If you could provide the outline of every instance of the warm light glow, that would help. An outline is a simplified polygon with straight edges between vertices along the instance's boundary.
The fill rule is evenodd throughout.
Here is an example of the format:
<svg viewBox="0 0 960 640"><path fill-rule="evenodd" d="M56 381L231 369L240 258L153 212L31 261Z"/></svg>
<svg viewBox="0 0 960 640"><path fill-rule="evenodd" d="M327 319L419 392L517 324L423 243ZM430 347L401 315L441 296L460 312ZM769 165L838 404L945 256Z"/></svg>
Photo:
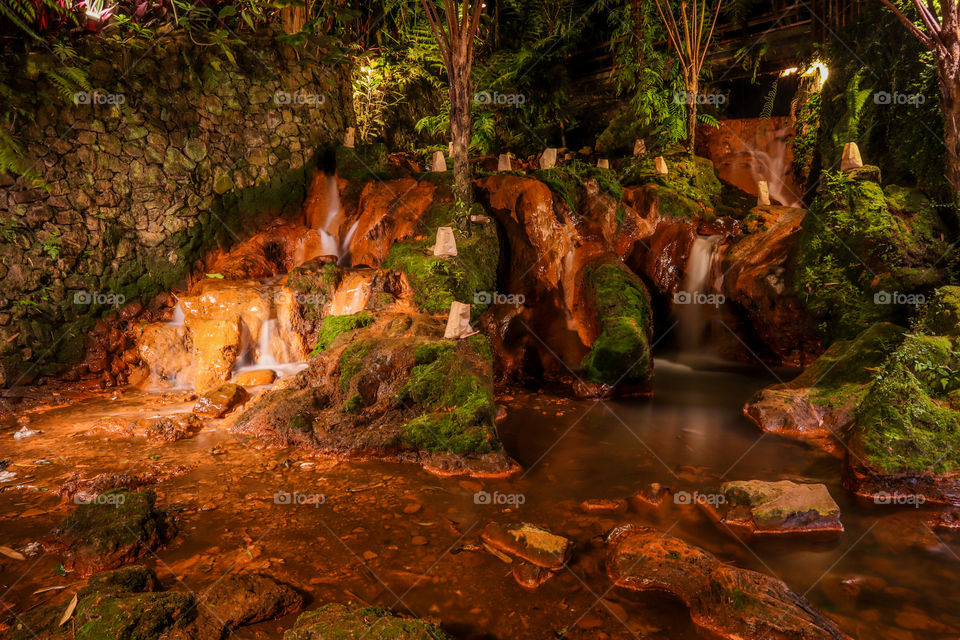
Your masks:
<svg viewBox="0 0 960 640"><path fill-rule="evenodd" d="M784 70L779 73L780 77L786 77L794 74L799 71L799 67L792 67Z"/></svg>
<svg viewBox="0 0 960 640"><path fill-rule="evenodd" d="M817 85L818 91L827 80L830 71L822 61L815 61L801 73L801 77L813 77ZM778 77L787 77L796 74L800 71L799 67L791 67L781 71Z"/></svg>

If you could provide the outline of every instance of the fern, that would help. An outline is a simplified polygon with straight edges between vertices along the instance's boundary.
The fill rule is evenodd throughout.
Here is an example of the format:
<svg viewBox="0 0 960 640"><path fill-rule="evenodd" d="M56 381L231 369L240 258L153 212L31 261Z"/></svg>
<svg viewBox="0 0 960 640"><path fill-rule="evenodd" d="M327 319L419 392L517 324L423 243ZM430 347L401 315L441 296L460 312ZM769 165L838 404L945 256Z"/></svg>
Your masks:
<svg viewBox="0 0 960 640"><path fill-rule="evenodd" d="M771 119L772 114L776 99L778 88L778 84L779 80L774 80L774 81L770 90L766 96L760 114L760 119Z"/></svg>

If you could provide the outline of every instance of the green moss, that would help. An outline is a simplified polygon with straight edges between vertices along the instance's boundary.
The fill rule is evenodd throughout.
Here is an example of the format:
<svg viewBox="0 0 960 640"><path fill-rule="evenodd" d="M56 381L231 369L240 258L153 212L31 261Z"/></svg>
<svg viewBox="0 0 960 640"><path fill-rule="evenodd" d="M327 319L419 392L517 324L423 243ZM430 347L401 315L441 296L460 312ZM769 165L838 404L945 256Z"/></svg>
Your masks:
<svg viewBox="0 0 960 640"><path fill-rule="evenodd" d="M449 640L449 636L437 627L417 619L400 617L378 607L353 607L335 603L325 605L313 611L307 612L301 615L293 628L285 632L283 640L425 640Z"/></svg>
<svg viewBox="0 0 960 640"><path fill-rule="evenodd" d="M375 342L371 340L363 340L351 344L341 353L339 371L340 369L339 385L341 390L345 392L349 389L350 383L353 377L361 371L364 359L374 348Z"/></svg>
<svg viewBox="0 0 960 640"><path fill-rule="evenodd" d="M858 408L856 437L867 462L884 472L945 473L960 470L960 451L956 446L960 433L960 413L954 403L956 390L960 389L960 355L955 338L940 336L909 335L884 366Z"/></svg>
<svg viewBox="0 0 960 640"><path fill-rule="evenodd" d="M623 189L618 179L616 172L608 169L602 169L588 164L580 160L575 160L571 163L548 169L540 169L532 171L531 175L547 185L553 192L564 200L572 212L577 212L579 198L583 190L583 184L585 180L592 179L596 180L600 191L608 194L618 201L622 199Z"/></svg>
<svg viewBox="0 0 960 640"><path fill-rule="evenodd" d="M665 205L661 204L661 212L667 215L701 215L705 212L703 206L713 209L720 203L722 185L717 177L713 164L709 159L682 153L665 156L668 167L668 174L662 175L655 173L655 158L650 156L634 159L620 171L620 183L625 186L651 184L661 187L657 192L661 199L669 198L669 202Z"/></svg>
<svg viewBox="0 0 960 640"><path fill-rule="evenodd" d="M356 314L339 316L328 315L324 318L317 337L317 342L310 355L316 355L330 347L337 338L343 333L370 326L374 320L372 315L367 312L361 312Z"/></svg>
<svg viewBox="0 0 960 640"><path fill-rule="evenodd" d="M429 364L435 361L441 356L449 352L455 348L455 343L447 341L440 342L431 342L422 344L417 346L414 351L414 360L417 365Z"/></svg>
<svg viewBox="0 0 960 640"><path fill-rule="evenodd" d="M336 264L311 261L292 269L287 278L287 286L297 294L304 318L311 321L319 319L322 315L324 304L333 294L339 279L339 270Z"/></svg>
<svg viewBox="0 0 960 640"><path fill-rule="evenodd" d="M156 496L152 490L147 490L134 492L123 489L116 489L105 492L98 501L78 505L75 511L60 524L61 531L74 538L84 547L91 548L98 556L117 551L127 546L156 539L158 535L157 524L157 514L154 508Z"/></svg>
<svg viewBox="0 0 960 640"><path fill-rule="evenodd" d="M287 425L290 430L301 433L308 434L312 433L312 427L314 418L311 414L301 411L292 415L288 421Z"/></svg>
<svg viewBox="0 0 960 640"><path fill-rule="evenodd" d="M341 407L341 411L345 413L353 413L358 411L365 406L364 400L361 394L355 393L346 400Z"/></svg>
<svg viewBox="0 0 960 640"><path fill-rule="evenodd" d="M944 277L944 269L935 267L948 248L940 237L932 209L915 195L908 196L900 191L892 191L889 199L877 183L866 179L853 179L841 173L826 173L817 197L802 224L796 260L791 278L795 291L817 321L819 330L830 340L851 338L865 327L881 320L905 324L912 307L908 304L889 304L893 297L915 295L933 286ZM890 207L890 201L897 206L917 206L913 212Z"/></svg>
<svg viewBox="0 0 960 640"><path fill-rule="evenodd" d="M915 328L925 333L935 335L960 336L960 287L954 286L945 286L937 290L932 299L922 307Z"/></svg>
<svg viewBox="0 0 960 640"><path fill-rule="evenodd" d="M400 393L398 400L404 404L414 403L419 407L421 414L403 426L401 441L415 448L436 451L451 451L458 454L485 453L499 448L493 427L495 409L491 376L485 356L469 342L461 341L456 348L431 350L429 354L433 359L413 367L409 380ZM418 348L422 356L428 354L425 345ZM483 363L484 371L478 369L478 361Z"/></svg>
<svg viewBox="0 0 960 640"><path fill-rule="evenodd" d="M641 384L649 381L652 366L649 339L652 317L646 290L638 278L619 263L607 263L588 271L586 282L593 293L600 332L581 365L584 376L592 382L603 384L615 384L621 382L632 384Z"/></svg>
<svg viewBox="0 0 960 640"><path fill-rule="evenodd" d="M499 244L495 224L472 225L469 233L454 225L454 231L458 253L457 257L436 257L431 254L437 227L451 225L452 207L449 203L434 205L424 218L426 228L421 239L410 239L394 243L388 256L382 266L386 269L396 269L405 272L413 290L414 300L423 311L436 314L447 313L453 300L473 304L476 293L494 290L496 285L496 272L499 256ZM476 303L472 309L475 317L480 314L485 307ZM482 209L477 206L476 213L483 213Z"/></svg>

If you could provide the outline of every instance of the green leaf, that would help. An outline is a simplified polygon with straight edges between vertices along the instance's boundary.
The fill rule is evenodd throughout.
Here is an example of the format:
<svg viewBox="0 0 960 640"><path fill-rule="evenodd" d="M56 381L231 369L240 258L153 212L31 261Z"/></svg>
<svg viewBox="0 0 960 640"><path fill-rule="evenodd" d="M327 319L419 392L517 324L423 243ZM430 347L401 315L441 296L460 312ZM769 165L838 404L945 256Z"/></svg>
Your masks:
<svg viewBox="0 0 960 640"><path fill-rule="evenodd" d="M236 15L237 11L236 6L231 4L223 7L218 13L218 18L222 20L229 17Z"/></svg>

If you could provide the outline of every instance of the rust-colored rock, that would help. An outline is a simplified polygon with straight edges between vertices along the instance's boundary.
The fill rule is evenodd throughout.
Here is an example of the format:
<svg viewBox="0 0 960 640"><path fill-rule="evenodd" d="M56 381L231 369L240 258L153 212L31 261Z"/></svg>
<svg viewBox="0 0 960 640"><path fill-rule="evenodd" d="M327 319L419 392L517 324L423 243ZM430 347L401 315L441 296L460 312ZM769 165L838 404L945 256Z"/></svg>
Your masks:
<svg viewBox="0 0 960 640"><path fill-rule="evenodd" d="M194 412L202 417L221 418L248 399L249 395L243 387L235 383L225 383L201 397L194 408Z"/></svg>
<svg viewBox="0 0 960 640"><path fill-rule="evenodd" d="M507 525L491 522L483 531L482 540L502 552L519 558L533 565L552 571L560 570L568 561L573 551L573 542L538 526L526 523Z"/></svg>
<svg viewBox="0 0 960 640"><path fill-rule="evenodd" d="M665 591L681 599L689 609L692 621L706 631L731 640L851 640L833 621L818 611L805 599L779 580L761 573L738 568L723 563L706 551L651 528L626 525L614 530L608 537L607 571L616 586L637 591Z"/></svg>

